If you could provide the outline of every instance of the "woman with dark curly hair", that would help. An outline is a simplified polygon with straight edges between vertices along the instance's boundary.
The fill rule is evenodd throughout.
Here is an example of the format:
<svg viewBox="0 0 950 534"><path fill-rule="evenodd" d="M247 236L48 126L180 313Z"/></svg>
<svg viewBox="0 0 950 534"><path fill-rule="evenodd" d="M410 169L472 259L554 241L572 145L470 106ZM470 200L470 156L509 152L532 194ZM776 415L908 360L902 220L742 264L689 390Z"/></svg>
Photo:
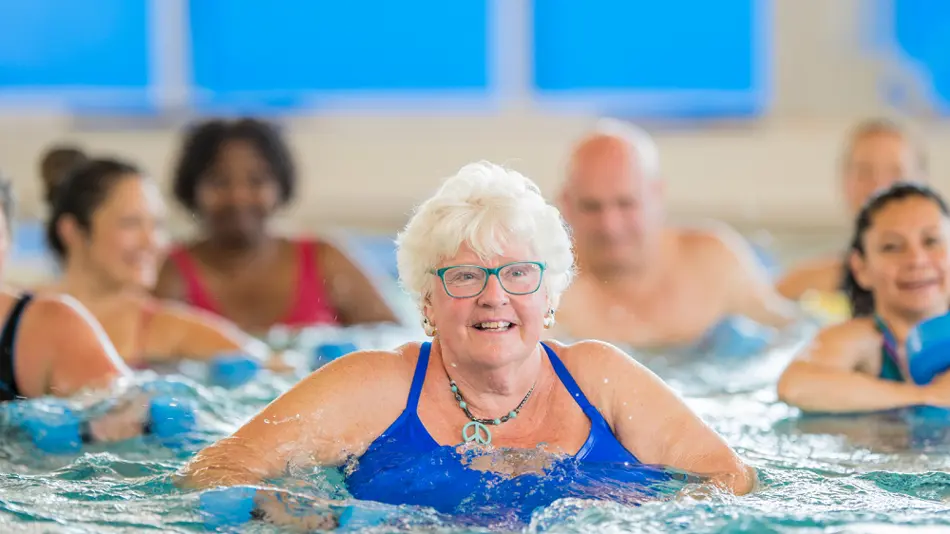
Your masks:
<svg viewBox="0 0 950 534"><path fill-rule="evenodd" d="M320 325L396 322L396 317L364 273L338 249L328 243L313 239L292 239L274 235L267 226L275 212L293 199L297 183L295 170L289 150L276 127L250 118L233 122L214 120L200 124L186 135L174 179L174 193L177 200L195 216L201 227L201 236L194 242L174 248L161 271L156 292L161 297L178 299L226 317L248 332L262 333L277 325L295 328Z"/></svg>

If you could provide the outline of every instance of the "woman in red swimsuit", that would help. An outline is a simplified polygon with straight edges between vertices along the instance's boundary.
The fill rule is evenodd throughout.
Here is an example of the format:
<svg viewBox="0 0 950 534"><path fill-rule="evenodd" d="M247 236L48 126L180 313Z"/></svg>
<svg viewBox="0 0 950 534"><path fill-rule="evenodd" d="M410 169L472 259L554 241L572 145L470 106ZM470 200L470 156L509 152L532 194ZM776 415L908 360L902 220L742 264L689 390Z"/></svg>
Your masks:
<svg viewBox="0 0 950 534"><path fill-rule="evenodd" d="M186 136L174 181L174 192L178 201L194 214L201 226L202 234L198 240L174 249L161 271L156 294L166 298L178 299L228 318L246 331L261 335L277 325L294 328L321 325L397 322L396 316L364 273L338 249L321 240L284 238L274 235L267 226L273 214L292 200L297 182L289 150L275 128L263 122L246 119L235 122L213 121L200 124Z"/></svg>
<svg viewBox="0 0 950 534"><path fill-rule="evenodd" d="M131 365L137 367L173 359L207 359L224 352L249 351L262 358L270 356L262 343L253 340L228 322L209 313L155 298L149 292L154 286L165 243L163 223L165 207L158 188L133 165L114 160L92 159L70 172L56 191L47 229L48 244L63 262L63 276L57 283L43 289L47 292L68 294L80 301L100 322L121 356ZM269 367L283 369L275 360Z"/></svg>

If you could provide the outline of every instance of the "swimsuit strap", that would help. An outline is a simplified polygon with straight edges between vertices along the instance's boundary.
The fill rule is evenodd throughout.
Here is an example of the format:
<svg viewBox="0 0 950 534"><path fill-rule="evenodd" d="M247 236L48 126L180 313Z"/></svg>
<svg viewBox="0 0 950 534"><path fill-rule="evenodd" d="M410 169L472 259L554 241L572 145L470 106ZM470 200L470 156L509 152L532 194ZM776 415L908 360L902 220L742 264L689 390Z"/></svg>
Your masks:
<svg viewBox="0 0 950 534"><path fill-rule="evenodd" d="M876 329L883 335L884 341L884 346L886 350L896 357L897 351L897 343L890 329L879 315L875 314L874 319Z"/></svg>
<svg viewBox="0 0 950 534"><path fill-rule="evenodd" d="M431 348L431 342L424 342L421 346L406 405L406 411L415 412L417 409L428 366Z"/></svg>
<svg viewBox="0 0 950 534"><path fill-rule="evenodd" d="M549 346L542 342L541 344L548 356L552 366L556 374L566 389L585 413L592 421L602 419L602 417L599 412L590 402L563 363L553 350Z"/></svg>
<svg viewBox="0 0 950 534"><path fill-rule="evenodd" d="M168 256L175 266L185 285L185 300L191 305L220 315L217 305L202 280L197 265L190 252L184 247L175 247Z"/></svg>
<svg viewBox="0 0 950 534"><path fill-rule="evenodd" d="M874 319L876 329L883 335L882 351L896 366L903 378L903 368L901 364L901 360L898 353L898 345L893 334L885 322L879 315L875 314Z"/></svg>

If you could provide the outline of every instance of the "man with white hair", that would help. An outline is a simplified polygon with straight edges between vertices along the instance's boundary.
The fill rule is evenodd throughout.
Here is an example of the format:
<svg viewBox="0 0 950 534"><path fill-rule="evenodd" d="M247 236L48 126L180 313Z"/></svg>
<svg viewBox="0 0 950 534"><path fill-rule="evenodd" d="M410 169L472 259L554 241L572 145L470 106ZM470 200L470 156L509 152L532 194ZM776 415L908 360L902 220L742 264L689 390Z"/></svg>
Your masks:
<svg viewBox="0 0 950 534"><path fill-rule="evenodd" d="M674 228L665 224L664 184L660 177L658 149L650 136L639 128L616 121L603 121L595 131L580 141L574 149L560 199L561 211L573 230L579 271L577 280L565 294L558 314L559 334L577 338L598 338L645 349L687 345L701 341L710 330L729 316L744 316L763 325L782 327L794 321L797 309L775 291L768 275L745 239L723 224L705 228Z"/></svg>

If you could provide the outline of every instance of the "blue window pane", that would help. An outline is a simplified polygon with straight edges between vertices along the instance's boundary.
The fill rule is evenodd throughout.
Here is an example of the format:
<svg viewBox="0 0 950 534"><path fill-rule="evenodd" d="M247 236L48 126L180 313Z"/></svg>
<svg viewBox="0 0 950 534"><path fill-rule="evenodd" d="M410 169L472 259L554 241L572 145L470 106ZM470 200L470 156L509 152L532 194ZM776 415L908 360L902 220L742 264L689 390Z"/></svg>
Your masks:
<svg viewBox="0 0 950 534"><path fill-rule="evenodd" d="M944 115L950 114L950 3L943 0L895 0L892 5L893 35L903 57L910 62L911 72L915 71L924 73L921 80L929 94L934 109Z"/></svg>
<svg viewBox="0 0 950 534"><path fill-rule="evenodd" d="M639 107L660 109L662 114L704 115L742 115L761 112L766 100L766 67L770 50L765 40L770 12L768 0L683 0L664 2L621 0L536 0L533 5L534 41L534 81L536 90L543 96L559 97L582 95L596 99L598 95L611 95L611 106L625 106L636 111L639 94L644 96Z"/></svg>
<svg viewBox="0 0 950 534"><path fill-rule="evenodd" d="M418 92L486 91L488 76L487 0L344 0L330 1L300 0L273 2L254 0L192 0L190 8L190 23L193 54L193 78L200 100L267 99L289 105L320 92L361 91L374 94Z"/></svg>
<svg viewBox="0 0 950 534"><path fill-rule="evenodd" d="M119 100L143 100L149 80L147 0L98 0L94 2L78 0L0 0L0 95L8 95L12 92L29 93L63 94L67 104L73 101L91 102L109 95Z"/></svg>

